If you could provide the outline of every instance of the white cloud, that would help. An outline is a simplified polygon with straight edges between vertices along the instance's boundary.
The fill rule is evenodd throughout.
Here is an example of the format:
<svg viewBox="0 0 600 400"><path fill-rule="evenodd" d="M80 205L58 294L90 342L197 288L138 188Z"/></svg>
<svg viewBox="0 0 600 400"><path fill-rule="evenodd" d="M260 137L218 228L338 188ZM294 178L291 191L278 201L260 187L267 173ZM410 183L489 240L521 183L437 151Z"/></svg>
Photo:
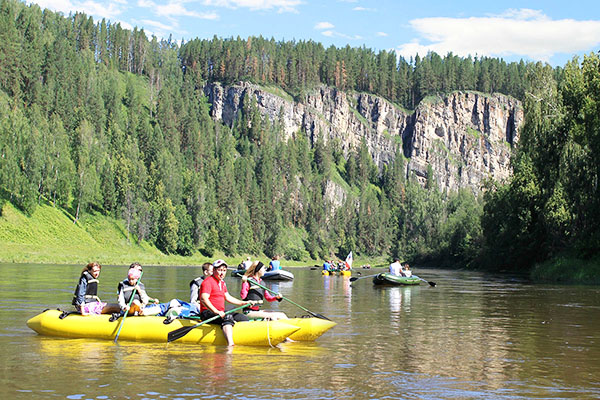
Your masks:
<svg viewBox="0 0 600 400"><path fill-rule="evenodd" d="M155 28L159 31L169 32L174 30L178 27L177 26L167 25L157 21L144 19L140 22L145 26L150 26Z"/></svg>
<svg viewBox="0 0 600 400"><path fill-rule="evenodd" d="M183 5L176 2L172 2L165 5L160 5L155 8L154 11L158 16L171 17L185 16L186 17L192 17L204 19L216 19L217 17L215 13L200 13L186 9Z"/></svg>
<svg viewBox="0 0 600 400"><path fill-rule="evenodd" d="M297 7L305 2L301 0L203 0L203 5L232 8L234 9L239 8L247 8L251 10L268 10L275 9L279 12L298 12Z"/></svg>
<svg viewBox="0 0 600 400"><path fill-rule="evenodd" d="M334 28L334 25L328 22L319 22L315 25L314 29L319 30L330 29Z"/></svg>
<svg viewBox="0 0 600 400"><path fill-rule="evenodd" d="M574 53L587 50L600 44L600 20L578 21L570 19L552 20L538 10L523 9L517 10L511 9L500 15L492 15L484 17L456 18L447 18L443 17L415 19L410 22L411 26L420 34L421 38L398 46L397 52L405 58L418 54L425 55L428 51L433 51L443 56L449 52L462 56L474 55L487 56L517 56L546 61L556 53Z"/></svg>
<svg viewBox="0 0 600 400"><path fill-rule="evenodd" d="M385 32L376 32L376 36L382 37L386 37L389 35Z"/></svg>
<svg viewBox="0 0 600 400"><path fill-rule="evenodd" d="M351 9L354 11L375 11L375 9L362 7L358 6Z"/></svg>
<svg viewBox="0 0 600 400"><path fill-rule="evenodd" d="M134 28L134 26L127 22L123 21L115 21L119 23L122 29L131 30L131 32ZM147 35L150 33L146 32Z"/></svg>
<svg viewBox="0 0 600 400"><path fill-rule="evenodd" d="M361 40L362 38L361 36L357 35L349 35L331 30L326 30L321 32L322 35L329 37L338 37L343 38L349 40Z"/></svg>
<svg viewBox="0 0 600 400"><path fill-rule="evenodd" d="M125 11L127 5L120 1L109 1L108 3L89 0L83 1L57 0L41 0L30 3L37 3L42 9L47 8L54 11L61 12L65 15L69 15L72 12L82 12L93 17L104 18L110 20L114 20Z"/></svg>
<svg viewBox="0 0 600 400"><path fill-rule="evenodd" d="M153 13L159 17L165 17L172 20L176 17L190 17L209 20L215 20L220 18L215 12L198 12L187 9L184 4L187 1L183 0L179 1L175 0L171 0L166 4L159 5L151 0L138 0L137 4L139 7L151 9Z"/></svg>
<svg viewBox="0 0 600 400"><path fill-rule="evenodd" d="M332 30L335 26L329 22L318 22L313 28L317 30L322 30L321 34L327 37L338 37L350 40L358 40L363 38L357 35L352 36L348 35Z"/></svg>

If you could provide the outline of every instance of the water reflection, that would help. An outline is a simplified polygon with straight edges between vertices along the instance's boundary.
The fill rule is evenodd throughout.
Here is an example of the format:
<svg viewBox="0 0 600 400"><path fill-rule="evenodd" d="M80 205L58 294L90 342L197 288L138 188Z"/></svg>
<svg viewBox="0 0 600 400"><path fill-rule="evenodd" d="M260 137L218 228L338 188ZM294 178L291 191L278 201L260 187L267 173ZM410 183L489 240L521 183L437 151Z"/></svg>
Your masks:
<svg viewBox="0 0 600 400"><path fill-rule="evenodd" d="M179 343L162 344L65 339L38 336L25 326L25 320L48 307L68 307L81 266L40 266L4 265L0 268L0 366L0 398L193 398L229 399L234 398L304 399L309 398L417 398L428 399L499 398L600 398L600 322L596 315L600 309L600 290L596 288L532 285L522 280L478 273L429 270L417 272L425 278L437 282L437 286L375 288L369 278L356 281L351 286L348 278L321 275L319 270L294 270L294 282L269 282L270 287L304 307L334 319L339 324L314 343L287 343L276 348L235 346L232 350L222 346L198 346ZM164 268L144 267L149 289L161 298L186 298L189 294L189 282L199 270L185 267ZM106 298L112 298L126 267L103 267L100 288ZM304 313L291 303L271 303L291 316ZM239 294L240 279L226 278L230 293Z"/></svg>

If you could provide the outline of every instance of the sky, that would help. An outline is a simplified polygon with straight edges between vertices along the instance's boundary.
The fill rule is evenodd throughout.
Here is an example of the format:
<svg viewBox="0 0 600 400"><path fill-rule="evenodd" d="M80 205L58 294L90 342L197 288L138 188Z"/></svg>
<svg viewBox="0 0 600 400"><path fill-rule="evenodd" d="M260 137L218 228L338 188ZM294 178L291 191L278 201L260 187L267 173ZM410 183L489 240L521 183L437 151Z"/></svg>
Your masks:
<svg viewBox="0 0 600 400"><path fill-rule="evenodd" d="M278 41L309 40L322 43L326 47L333 45L337 47L366 47L378 52L382 50L394 51L408 61L417 54L423 56L432 50L443 57L450 52L461 57L484 56L501 58L508 62L523 60L547 62L553 66L562 66L574 57L600 51L600 4L599 0L565 1L539 1L425 0L220 0L41 0L28 2L68 15L77 11L86 13L98 22L103 18L126 29L143 28L147 35L166 39L171 35L174 40L210 39L215 35L222 38L260 36Z"/></svg>

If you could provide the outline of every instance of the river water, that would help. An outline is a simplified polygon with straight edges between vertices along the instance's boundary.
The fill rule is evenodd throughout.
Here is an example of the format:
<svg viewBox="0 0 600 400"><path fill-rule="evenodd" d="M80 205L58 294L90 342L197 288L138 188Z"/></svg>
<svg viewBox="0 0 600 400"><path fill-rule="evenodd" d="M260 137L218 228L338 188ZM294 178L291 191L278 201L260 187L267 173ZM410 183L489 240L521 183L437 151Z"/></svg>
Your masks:
<svg viewBox="0 0 600 400"><path fill-rule="evenodd" d="M336 321L338 325L314 342L285 343L276 348L236 346L230 350L223 346L197 346L178 343L156 344L42 337L25 326L28 319L47 308L71 309L70 300L82 266L0 264L0 399L347 399L600 399L600 287L535 285L516 277L427 269L414 272L438 286L432 287L425 283L416 287L375 287L369 277L352 282L343 277L322 277L320 271L294 267L295 281L267 284L296 303ZM143 278L149 295L163 300L189 298L189 281L202 271L196 267L155 267L147 266ZM104 266L100 278L100 295L104 300L116 301L116 283L125 278L127 266ZM272 303L263 308L284 311L290 316L300 316L304 312L288 302ZM238 296L241 284L239 279L227 277L229 292ZM383 270L360 270L363 277Z"/></svg>

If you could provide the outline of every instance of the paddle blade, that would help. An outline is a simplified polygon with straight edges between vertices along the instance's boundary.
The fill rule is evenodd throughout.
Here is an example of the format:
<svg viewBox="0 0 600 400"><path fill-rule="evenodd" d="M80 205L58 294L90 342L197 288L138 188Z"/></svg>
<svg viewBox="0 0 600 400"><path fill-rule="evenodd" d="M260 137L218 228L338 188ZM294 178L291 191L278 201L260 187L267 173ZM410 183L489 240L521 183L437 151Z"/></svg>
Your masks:
<svg viewBox="0 0 600 400"><path fill-rule="evenodd" d="M353 282L359 279L358 277L351 277L349 280L351 281L349 282Z"/></svg>
<svg viewBox="0 0 600 400"><path fill-rule="evenodd" d="M196 327L194 326L185 326L172 331L168 333L167 340L168 343L174 341L183 337L193 329Z"/></svg>
<svg viewBox="0 0 600 400"><path fill-rule="evenodd" d="M321 314L313 312L309 310L305 310L314 317L326 320L332 321L332 320Z"/></svg>
<svg viewBox="0 0 600 400"><path fill-rule="evenodd" d="M436 286L436 283L431 281L426 282L431 286L434 287Z"/></svg>
<svg viewBox="0 0 600 400"><path fill-rule="evenodd" d="M315 317L326 320L332 321L332 320L321 314L317 313L313 313Z"/></svg>

